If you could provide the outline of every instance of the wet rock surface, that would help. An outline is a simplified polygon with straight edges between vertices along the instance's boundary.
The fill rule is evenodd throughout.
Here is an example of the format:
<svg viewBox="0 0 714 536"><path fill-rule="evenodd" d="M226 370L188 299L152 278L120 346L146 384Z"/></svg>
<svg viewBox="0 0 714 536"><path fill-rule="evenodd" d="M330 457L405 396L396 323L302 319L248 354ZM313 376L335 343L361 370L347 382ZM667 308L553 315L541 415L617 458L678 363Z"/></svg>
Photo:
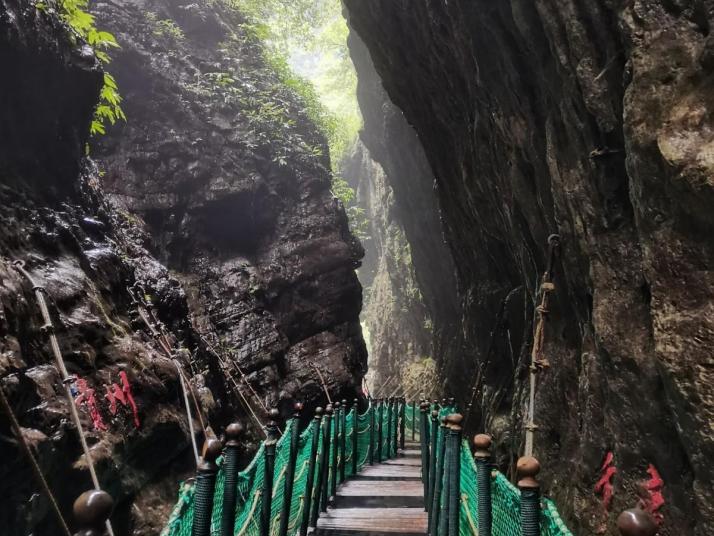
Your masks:
<svg viewBox="0 0 714 536"><path fill-rule="evenodd" d="M289 405L294 397L314 405L322 390L311 362L320 367L333 395L352 399L366 363L358 319L362 292L354 273L362 250L349 232L343 208L332 198L325 143L303 111L301 102L266 67L257 41L239 37L225 54L216 47L224 32L241 26L236 12L220 14L189 3L108 3L96 6L113 19L109 28L125 41L113 64L130 121L90 149L99 166L84 156L89 124L103 78L97 62L81 44L73 44L54 12L10 0L0 3L0 65L14 76L0 77L0 220L0 381L64 513L69 513L75 497L92 486L83 458L31 286L11 264L19 258L46 293L49 310L70 374L77 377L75 395L101 484L115 499L115 534L157 535L176 499L179 481L193 474L194 463L177 371L138 317L129 288L136 283L149 298L205 410L204 420L217 432L237 416L250 424L246 457L260 436L219 364L216 353L241 366L264 404ZM7 461L0 472L4 502L0 512L4 535L55 534L59 531L2 414L0 418L0 456ZM226 76L251 87L252 101L227 88ZM135 415L128 401L128 391L139 409Z"/></svg>
<svg viewBox="0 0 714 536"><path fill-rule="evenodd" d="M349 232L344 209L332 194L326 142L304 113L304 105L266 63L263 51L240 14L231 9L185 2L148 0L129 4L97 4L98 20L113 32L122 45L113 62L116 79L126 95L125 111L132 119L103 139L96 155L106 173L104 183L114 203L140 216L158 245L157 253L185 287L195 327L215 348L229 356L247 373L252 384L273 404L299 395L310 402L323 392L309 361L332 363L324 369L329 388L352 400L364 369L365 352L358 321L362 291L354 272L363 253L360 244ZM313 379L287 389L284 384L293 374L310 375ZM312 348L317 352L296 362L293 347Z"/></svg>
<svg viewBox="0 0 714 536"><path fill-rule="evenodd" d="M448 387L465 403L474 400L466 427L496 434L500 464L505 470L522 448L527 371L538 282L547 264L547 236L558 232L562 242L544 351L551 367L541 374L536 402L537 423L536 454L543 464L542 481L576 534L614 534L615 513L636 503L655 471L663 479L663 534L709 535L714 524L711 502L712 411L712 263L713 199L711 29L713 7L710 1L691 3L657 1L611 2L362 1L346 0L351 26L366 43L385 91L415 129L431 167L445 236L456 266L457 322L463 331L463 344L440 353ZM434 267L430 259L419 259L410 226L418 226L419 212L405 217L404 226L414 251L415 270L425 296L439 291L441 279L421 276ZM608 513L594 488L610 451L617 472L611 481L615 497ZM393 185L396 205L411 203L419 194ZM433 315L436 333L455 320L451 315ZM426 178L417 176L423 190Z"/></svg>

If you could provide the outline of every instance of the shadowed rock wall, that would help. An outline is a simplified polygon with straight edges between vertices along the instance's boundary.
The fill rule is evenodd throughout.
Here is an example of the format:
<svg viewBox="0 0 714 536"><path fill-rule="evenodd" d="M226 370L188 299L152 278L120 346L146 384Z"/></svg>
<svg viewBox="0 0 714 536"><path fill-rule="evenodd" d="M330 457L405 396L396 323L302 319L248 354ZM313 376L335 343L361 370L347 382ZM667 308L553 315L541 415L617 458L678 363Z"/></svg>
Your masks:
<svg viewBox="0 0 714 536"><path fill-rule="evenodd" d="M711 500L713 441L711 351L714 335L712 320L714 208L712 134L712 2L658 1L409 1L345 0L351 26L365 42L385 91L415 129L431 167L445 236L456 267L458 318L465 345L438 353L448 385L465 405L473 399L467 427L496 434L500 462L505 470L522 450L527 368L538 283L547 263L547 235L558 232L563 241L556 269L556 291L546 335L546 353L551 367L540 376L536 405L537 423L536 454L544 464L542 480L576 534L614 534L613 519L593 489L608 451L613 453L616 467L612 513L633 505L651 465L664 479L663 533L710 534L714 525ZM430 263L414 255L415 269L425 297L441 288L441 279L419 276ZM414 200L415 193L394 187L397 206ZM417 248L409 229L422 215L412 212L403 222L412 246ZM436 333L454 318L434 315ZM373 75L358 65L360 77ZM425 177L414 175L424 189Z"/></svg>

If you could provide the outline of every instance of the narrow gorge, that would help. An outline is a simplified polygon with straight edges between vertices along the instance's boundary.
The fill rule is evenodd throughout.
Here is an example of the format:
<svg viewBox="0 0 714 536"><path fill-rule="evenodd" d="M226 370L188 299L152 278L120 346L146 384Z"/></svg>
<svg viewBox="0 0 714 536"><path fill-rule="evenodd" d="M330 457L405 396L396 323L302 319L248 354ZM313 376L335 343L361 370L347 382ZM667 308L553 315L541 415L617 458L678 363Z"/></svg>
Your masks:
<svg viewBox="0 0 714 536"><path fill-rule="evenodd" d="M304 432L295 449L311 447L306 432L329 421L316 407L334 409L334 438L374 434L386 433L371 412L401 410L387 433L404 440L404 424L418 429L419 403L426 398L463 417L450 423L470 444L474 434L490 434L493 477L518 484L517 460L531 453L526 437L531 430L541 492L559 511L559 536L616 535L619 512L636 506L654 521L658 535L709 536L714 529L714 202L714 0L0 0L0 365L1 523L4 536L52 536L82 529L72 506L79 494L98 486L113 498L111 525L114 536L182 535L179 517L194 518L195 475L211 456L212 442L229 440L228 424L241 422L240 468L252 467L269 448L276 429L287 435L296 406ZM469 518L469 491L463 481L455 496L463 534L475 535L481 521ZM234 534L277 536L285 527L249 521ZM335 449L323 487L349 456ZM274 480L286 479L287 456L278 454ZM294 492L301 514L315 491ZM239 484L239 517L253 505ZM310 520L310 534L341 535L318 526ZM360 465L375 457L372 436ZM225 536L214 520L205 536ZM291 536L304 529L289 516Z"/></svg>

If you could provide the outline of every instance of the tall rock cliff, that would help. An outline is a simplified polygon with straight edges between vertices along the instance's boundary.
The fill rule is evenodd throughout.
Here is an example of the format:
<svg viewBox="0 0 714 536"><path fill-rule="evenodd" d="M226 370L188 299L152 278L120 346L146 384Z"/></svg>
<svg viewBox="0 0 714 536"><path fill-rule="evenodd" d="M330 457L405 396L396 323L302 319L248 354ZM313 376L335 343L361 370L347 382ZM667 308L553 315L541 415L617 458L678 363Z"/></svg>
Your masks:
<svg viewBox="0 0 714 536"><path fill-rule="evenodd" d="M418 394L409 381L409 366L432 356L433 339L430 328L431 322L416 280L411 249L394 202L394 194L381 165L375 161L363 141L357 141L348 157L342 163L342 176L354 187L358 204L364 211L368 224L364 262L359 271L360 280L365 290L365 302L361 317L368 334L369 354L369 380L377 397L404 393L407 388L412 396Z"/></svg>
<svg viewBox="0 0 714 536"><path fill-rule="evenodd" d="M325 143L303 111L303 104L266 65L260 44L253 38L240 39L243 21L236 12L173 2L146 4L108 2L94 6L124 43L113 64L129 121L91 149L97 164L84 156L89 125L102 83L102 71L90 48L70 33L50 5L40 9L23 1L0 1L0 138L0 377L1 384L65 516L70 517L72 500L91 485L84 459L30 283L12 265L21 259L37 285L43 287L60 347L74 381L72 387L101 484L117 501L113 522L116 534L156 535L175 501L178 482L192 473L194 465L177 369L136 315L136 305L128 289L137 283L150 299L205 410L204 419L218 434L227 422L240 416L258 434L215 354L222 354L229 370L239 364L263 404L287 405L295 397L315 405L323 392L311 363L321 368L334 396L352 396L366 365L358 318L362 294L354 272L362 250L349 232L344 211L331 197ZM60 532L2 413L0 417L0 454L6 462L2 469L0 521L5 535L56 534ZM232 31L240 35L225 50L217 45ZM237 95L232 84L249 87L249 95ZM239 379L238 386L263 415ZM135 415L128 401L129 392L137 406Z"/></svg>
<svg viewBox="0 0 714 536"><path fill-rule="evenodd" d="M464 341L437 354L448 384L464 405L473 402L466 426L494 433L499 445L499 462L505 469L522 450L527 371L539 282L548 262L547 236L558 233L562 242L555 270L556 291L546 328L545 349L550 367L540 374L536 402L536 454L544 465L542 480L577 534L614 534L612 513L636 504L638 492L651 502L645 483L663 479L663 532L706 535L714 528L711 457L714 453L712 381L714 223L712 85L712 1L546 1L344 0L352 29L364 40L384 90L414 128L433 173L433 189L442 213L442 230L455 264L456 316L433 314L435 333L459 325ZM420 240L409 230L419 228L422 212L404 212L404 226L414 252L415 271L424 296L437 295L444 282L428 271L434 264L417 253ZM431 187L432 174L413 174L409 190L393 184L396 206L406 207ZM609 513L594 488L610 452L617 472L612 480L614 497ZM383 109L362 101L367 126ZM356 61L360 78L375 80L369 66Z"/></svg>

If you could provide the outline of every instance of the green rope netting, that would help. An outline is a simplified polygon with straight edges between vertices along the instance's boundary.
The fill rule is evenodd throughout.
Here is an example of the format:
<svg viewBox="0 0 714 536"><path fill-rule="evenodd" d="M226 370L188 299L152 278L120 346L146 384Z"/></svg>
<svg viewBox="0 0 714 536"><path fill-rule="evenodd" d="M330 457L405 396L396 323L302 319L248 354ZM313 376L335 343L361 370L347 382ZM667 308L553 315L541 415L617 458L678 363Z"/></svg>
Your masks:
<svg viewBox="0 0 714 536"><path fill-rule="evenodd" d="M520 536L520 492L503 474L497 471L493 471L491 484L492 508L492 536ZM460 490L461 494L460 525L460 535L466 536L477 534L478 520L478 509L477 505L478 489L476 474L476 466L467 442L463 441L461 448ZM547 498L543 498L541 513L541 536L573 536L561 519L553 502Z"/></svg>
<svg viewBox="0 0 714 536"><path fill-rule="evenodd" d="M338 468L341 461L341 435L345 437L345 478L353 477L353 460L356 455L358 471L369 462L371 438L376 458L378 436L376 430L372 433L371 427L373 406L360 415L353 409L346 414L343 428L340 414L336 413L333 419L329 453L336 445L338 449ZM265 466L265 445L261 444L252 461L238 476L234 534L242 536L259 536ZM305 497L316 422L314 420L299 434L287 533L292 536L298 532L308 501L314 504L317 490L314 486L311 498ZM502 474L494 470L492 481L492 536L520 536L520 491ZM477 535L478 521L476 466L466 441L461 444L460 487L461 502L460 515L460 536ZM403 410L405 438L419 440L420 410L412 404L398 404L389 412L385 406L382 411L382 460L397 455L393 434L389 439L386 432L391 428L392 434L399 429ZM276 445L273 489L270 524L270 535L277 535L282 511L292 435L294 430L293 421L287 421L285 432ZM177 502L161 535L166 536L191 536L194 511L194 486L191 480L181 483ZM546 536L573 536L560 518L554 503L550 499L542 498L541 535ZM211 528L211 534L216 536L220 533L225 477L223 469L223 458L217 460L219 470L216 480ZM451 406L439 409L439 419L455 411ZM317 458L321 456L323 425L317 431L319 436ZM327 486L331 481L333 459L330 453ZM441 440L443 428L438 426L437 445ZM357 449L355 453L353 439L357 432ZM374 419L376 424L379 413L375 411ZM319 463L315 463L315 471L319 471Z"/></svg>

